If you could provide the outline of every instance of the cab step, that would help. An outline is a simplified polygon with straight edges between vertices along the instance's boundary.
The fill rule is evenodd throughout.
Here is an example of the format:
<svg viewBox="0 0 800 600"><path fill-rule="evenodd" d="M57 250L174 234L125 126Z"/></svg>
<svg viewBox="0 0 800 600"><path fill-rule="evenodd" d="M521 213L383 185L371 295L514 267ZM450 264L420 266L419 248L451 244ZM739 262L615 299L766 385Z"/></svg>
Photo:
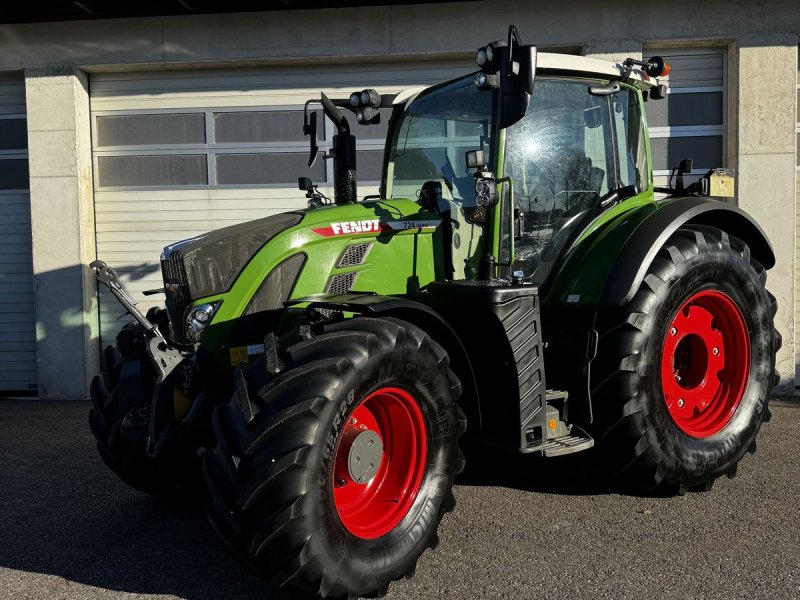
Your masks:
<svg viewBox="0 0 800 600"><path fill-rule="evenodd" d="M579 427L572 425L570 433L562 436L547 440L535 447L527 449L531 452L538 452L547 458L570 454L586 450L594 446L594 442L593 438Z"/></svg>
<svg viewBox="0 0 800 600"><path fill-rule="evenodd" d="M544 426L540 428L529 428L526 432L526 447L519 449L524 453L538 453L546 457L560 456L586 450L594 446L594 439L582 429L576 425L568 423L564 418L568 413L568 395L566 391L547 389L545 394L546 402L543 416Z"/></svg>

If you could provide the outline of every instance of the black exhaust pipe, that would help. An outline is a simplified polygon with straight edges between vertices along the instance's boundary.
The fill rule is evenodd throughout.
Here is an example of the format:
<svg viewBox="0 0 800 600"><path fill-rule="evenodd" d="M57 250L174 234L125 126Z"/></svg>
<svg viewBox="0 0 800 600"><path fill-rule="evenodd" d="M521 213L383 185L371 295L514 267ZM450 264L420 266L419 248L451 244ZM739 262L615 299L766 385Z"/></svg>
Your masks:
<svg viewBox="0 0 800 600"><path fill-rule="evenodd" d="M334 201L337 205L357 202L357 174L356 151L356 138L351 134L348 122L336 106L325 94L321 92L321 101L325 114L336 125L337 133L333 136L331 153L333 157L334 175Z"/></svg>

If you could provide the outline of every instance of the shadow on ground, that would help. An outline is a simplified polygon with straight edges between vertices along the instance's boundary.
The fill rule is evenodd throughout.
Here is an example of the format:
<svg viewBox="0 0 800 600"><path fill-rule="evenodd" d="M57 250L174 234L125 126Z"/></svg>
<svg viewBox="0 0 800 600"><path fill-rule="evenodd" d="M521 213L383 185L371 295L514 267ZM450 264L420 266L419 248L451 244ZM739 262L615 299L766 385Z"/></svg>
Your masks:
<svg viewBox="0 0 800 600"><path fill-rule="evenodd" d="M555 458L544 458L537 455L523 455L510 451L501 449L478 441L470 440L462 442L462 447L466 460L465 472L456 480L459 485L476 486L493 486L510 488L522 491L574 496L599 495L625 492L606 477L603 470L598 468L597 458L592 450Z"/></svg>
<svg viewBox="0 0 800 600"><path fill-rule="evenodd" d="M158 502L125 486L100 462L87 424L88 402L51 402L32 400L0 400L0 532L0 569L53 575L73 583L137 594L172 595L189 600L248 599L283 599L232 560L207 524L202 503L182 507ZM13 574L0 576L0 598L53 598L39 578L35 589L25 589L23 579ZM99 597L86 588L69 593L68 597ZM63 595L63 587L53 584Z"/></svg>
<svg viewBox="0 0 800 600"><path fill-rule="evenodd" d="M283 598L239 566L227 553L206 522L202 501L188 506L159 502L133 490L117 479L99 459L87 423L88 403L27 400L0 400L0 529L6 532L0 550L0 568L51 575L79 584L137 594L164 594L192 600L228 598ZM466 444L469 468L458 480L460 486L504 486L523 490L578 495L605 493L610 488L593 473L591 462L577 456L550 461L517 455L479 445ZM8 597L20 592L19 588L4 591L0 582L0 596ZM23 593L24 598L37 597Z"/></svg>
<svg viewBox="0 0 800 600"><path fill-rule="evenodd" d="M605 479L589 453L551 459L515 455L473 443L464 444L469 467L457 481L456 493L461 509L446 519L442 538L450 550L431 554L421 567L422 576L397 588L404 598L467 597L489 585L500 586L484 597L523 597L536 582L553 577L540 552L565 553L560 560L576 560L574 586L587 588L574 597L667 597L657 577L646 569L690 545L718 576L713 586L724 586L726 597L773 597L766 590L797 599L791 548L797 548L797 527L791 516L800 490L797 463L785 459L796 445L798 404L786 402L768 429L756 461L748 456L743 478L717 487L714 493L667 500L626 496ZM157 502L125 486L99 459L87 424L88 402L51 402L35 400L0 400L0 596L3 600L71 598L142 598L153 595L191 600L284 599L233 561L207 523L202 505L179 506ZM681 567L668 572L673 597L696 597L706 586L686 581ZM583 580L580 573L587 560L600 572L617 573L606 580L625 584L628 596L604 587L606 579ZM760 561L759 579L739 584L720 565L733 560L739 570ZM626 561L641 562L642 577L636 580L624 566ZM595 594L601 587L611 595ZM535 505L527 492L536 492ZM473 581L476 570L484 574Z"/></svg>

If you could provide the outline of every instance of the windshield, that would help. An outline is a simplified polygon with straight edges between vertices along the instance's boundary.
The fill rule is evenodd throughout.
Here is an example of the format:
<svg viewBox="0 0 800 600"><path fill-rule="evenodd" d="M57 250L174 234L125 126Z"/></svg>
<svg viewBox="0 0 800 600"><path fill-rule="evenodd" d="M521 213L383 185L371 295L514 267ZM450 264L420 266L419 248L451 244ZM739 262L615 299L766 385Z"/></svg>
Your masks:
<svg viewBox="0 0 800 600"><path fill-rule="evenodd" d="M493 163L493 135L497 91L480 91L475 85L473 76L469 76L424 92L407 106L395 131L386 174L387 180L386 191L388 197L416 198L423 183L430 181L440 182L444 194L464 205L473 205L475 194L474 170L465 167L465 152L472 150L485 150L489 166Z"/></svg>

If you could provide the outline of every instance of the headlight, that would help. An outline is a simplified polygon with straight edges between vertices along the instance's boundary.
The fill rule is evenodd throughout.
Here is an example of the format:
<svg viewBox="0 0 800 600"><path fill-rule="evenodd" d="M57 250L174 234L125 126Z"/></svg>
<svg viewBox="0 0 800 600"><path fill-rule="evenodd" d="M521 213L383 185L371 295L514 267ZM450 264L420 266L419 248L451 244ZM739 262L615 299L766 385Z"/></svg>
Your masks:
<svg viewBox="0 0 800 600"><path fill-rule="evenodd" d="M208 325L221 304L221 300L211 303L198 305L192 308L187 315L186 324L186 337L191 342L197 342L200 340L202 333Z"/></svg>

